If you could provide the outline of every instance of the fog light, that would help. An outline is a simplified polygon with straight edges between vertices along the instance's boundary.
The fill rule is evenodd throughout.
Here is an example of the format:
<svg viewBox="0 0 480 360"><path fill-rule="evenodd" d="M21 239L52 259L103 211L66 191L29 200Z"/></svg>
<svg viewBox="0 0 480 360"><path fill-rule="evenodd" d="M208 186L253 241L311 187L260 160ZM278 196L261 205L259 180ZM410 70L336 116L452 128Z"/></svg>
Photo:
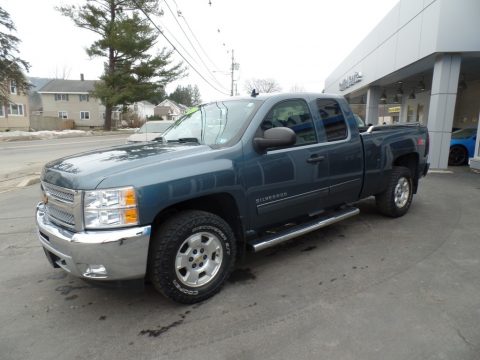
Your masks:
<svg viewBox="0 0 480 360"><path fill-rule="evenodd" d="M107 271L104 265L96 264L89 264L86 269L83 275L86 277L93 278L105 278L107 275Z"/></svg>

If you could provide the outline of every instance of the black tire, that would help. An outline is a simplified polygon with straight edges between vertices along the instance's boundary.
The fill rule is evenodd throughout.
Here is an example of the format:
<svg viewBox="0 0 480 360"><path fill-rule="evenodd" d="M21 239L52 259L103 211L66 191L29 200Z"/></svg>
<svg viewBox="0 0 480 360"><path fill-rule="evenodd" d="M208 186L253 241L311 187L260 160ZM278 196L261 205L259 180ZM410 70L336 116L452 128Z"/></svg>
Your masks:
<svg viewBox="0 0 480 360"><path fill-rule="evenodd" d="M468 156L467 151L463 146L457 145L455 145L450 147L448 163L448 165L453 166L459 166L464 165L466 164L468 160Z"/></svg>
<svg viewBox="0 0 480 360"><path fill-rule="evenodd" d="M383 214L390 217L400 217L407 213L411 204L413 196L413 183L411 173L408 168L399 166L397 167L393 167L387 187L385 191L376 195L376 204L379 211Z"/></svg>
<svg viewBox="0 0 480 360"><path fill-rule="evenodd" d="M188 304L200 302L212 296L218 292L228 278L234 266L236 253L236 243L234 235L229 225L219 216L204 211L188 210L175 215L159 227L152 237L152 244L149 256L149 271L151 282L157 290L167 297L177 302Z"/></svg>

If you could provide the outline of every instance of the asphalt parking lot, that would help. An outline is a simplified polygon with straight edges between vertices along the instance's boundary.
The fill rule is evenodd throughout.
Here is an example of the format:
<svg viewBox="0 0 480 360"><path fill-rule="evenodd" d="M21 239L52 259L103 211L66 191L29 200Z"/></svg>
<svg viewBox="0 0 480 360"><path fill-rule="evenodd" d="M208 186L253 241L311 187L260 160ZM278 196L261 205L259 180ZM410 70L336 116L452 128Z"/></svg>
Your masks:
<svg viewBox="0 0 480 360"><path fill-rule="evenodd" d="M33 217L34 206L39 196L37 185L0 194L0 359L254 359L409 359L480 359L480 174L471 173L467 168L455 168L453 173L432 173L421 181L420 189L408 214L400 219L384 218L377 213L372 198L360 202L361 215L258 254L251 254L238 266L227 286L216 296L200 304L188 306L171 303L146 286L146 290L98 288L50 267L36 238Z"/></svg>

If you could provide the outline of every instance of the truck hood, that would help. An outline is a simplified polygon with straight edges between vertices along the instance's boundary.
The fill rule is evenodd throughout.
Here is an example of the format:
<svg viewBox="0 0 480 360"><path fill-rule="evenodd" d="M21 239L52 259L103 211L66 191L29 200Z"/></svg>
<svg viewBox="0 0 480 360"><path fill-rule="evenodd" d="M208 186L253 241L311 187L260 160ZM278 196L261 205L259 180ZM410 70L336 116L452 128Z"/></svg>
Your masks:
<svg viewBox="0 0 480 360"><path fill-rule="evenodd" d="M185 144L166 144L154 142L131 145L124 145L86 152L58 159L50 162L45 165L41 177L42 181L62 187L78 190L83 190L94 189L105 179L113 175L120 175L124 172L130 172L135 169L154 164L160 164L165 162L190 156L194 154L211 151L211 147L191 143Z"/></svg>
<svg viewBox="0 0 480 360"><path fill-rule="evenodd" d="M162 134L160 133L136 133L131 135L127 138L127 142L143 142L152 141L156 139L157 138L161 137Z"/></svg>

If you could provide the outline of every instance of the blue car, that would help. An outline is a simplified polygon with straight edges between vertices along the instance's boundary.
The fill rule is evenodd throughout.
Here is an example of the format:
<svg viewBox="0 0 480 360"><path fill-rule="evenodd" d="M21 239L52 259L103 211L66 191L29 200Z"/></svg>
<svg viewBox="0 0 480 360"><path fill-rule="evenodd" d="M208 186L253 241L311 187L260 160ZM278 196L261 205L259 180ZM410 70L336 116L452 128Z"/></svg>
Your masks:
<svg viewBox="0 0 480 360"><path fill-rule="evenodd" d="M476 128L465 128L453 132L451 139L449 157L448 164L452 166L458 166L467 164L469 158L474 157L475 144L476 140L477 130Z"/></svg>

